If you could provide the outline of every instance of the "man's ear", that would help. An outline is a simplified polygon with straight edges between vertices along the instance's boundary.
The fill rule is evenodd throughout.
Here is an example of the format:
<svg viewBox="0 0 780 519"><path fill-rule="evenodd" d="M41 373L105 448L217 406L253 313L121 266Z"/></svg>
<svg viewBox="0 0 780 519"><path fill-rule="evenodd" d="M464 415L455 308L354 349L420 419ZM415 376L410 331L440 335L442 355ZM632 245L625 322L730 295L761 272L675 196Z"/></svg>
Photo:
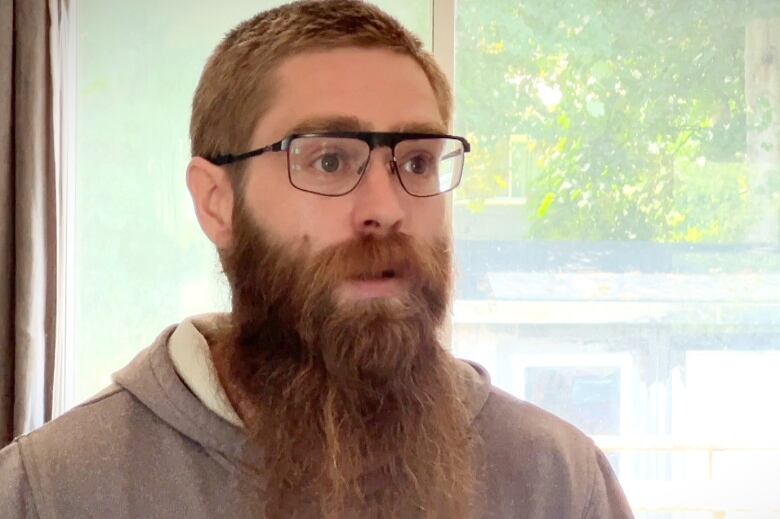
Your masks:
<svg viewBox="0 0 780 519"><path fill-rule="evenodd" d="M213 164L201 157L192 157L187 169L187 185L192 198L197 218L202 229L206 235L218 249L225 249L230 247L232 239L232 219L234 200L234 195L231 183L226 170Z"/></svg>

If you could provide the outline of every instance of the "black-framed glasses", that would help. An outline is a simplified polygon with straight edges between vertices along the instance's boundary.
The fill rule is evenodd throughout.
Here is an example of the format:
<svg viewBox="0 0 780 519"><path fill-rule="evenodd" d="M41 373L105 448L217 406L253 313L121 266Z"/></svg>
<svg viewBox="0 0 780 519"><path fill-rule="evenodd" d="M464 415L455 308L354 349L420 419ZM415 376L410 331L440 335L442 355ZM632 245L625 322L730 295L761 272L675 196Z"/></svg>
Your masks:
<svg viewBox="0 0 780 519"><path fill-rule="evenodd" d="M462 137L443 134L367 132L327 132L317 133L294 134L272 144L238 155L220 155L206 158L215 165L225 165L267 153L283 151L287 152L289 180L294 187L303 191L326 196L343 196L354 190L361 180L369 162L371 151L378 147L389 147L393 155L388 166L398 178L404 190L412 196L427 197L451 191L459 185L462 176L465 154L471 150L468 141Z"/></svg>

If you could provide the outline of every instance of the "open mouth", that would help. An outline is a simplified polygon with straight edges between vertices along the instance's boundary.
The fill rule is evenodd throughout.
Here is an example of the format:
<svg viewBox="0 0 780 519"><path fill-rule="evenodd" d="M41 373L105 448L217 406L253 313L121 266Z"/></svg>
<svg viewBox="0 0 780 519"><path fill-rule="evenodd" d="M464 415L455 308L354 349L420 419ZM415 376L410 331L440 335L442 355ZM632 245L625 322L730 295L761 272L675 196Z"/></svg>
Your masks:
<svg viewBox="0 0 780 519"><path fill-rule="evenodd" d="M402 277L402 273L400 269L390 268L378 271L372 272L367 272L359 275L354 278L360 281L367 281L386 280L397 279Z"/></svg>
<svg viewBox="0 0 780 519"><path fill-rule="evenodd" d="M347 300L352 300L402 297L409 288L409 284L406 278L407 272L400 266L384 267L372 269L362 272L357 272L343 287L345 296Z"/></svg>

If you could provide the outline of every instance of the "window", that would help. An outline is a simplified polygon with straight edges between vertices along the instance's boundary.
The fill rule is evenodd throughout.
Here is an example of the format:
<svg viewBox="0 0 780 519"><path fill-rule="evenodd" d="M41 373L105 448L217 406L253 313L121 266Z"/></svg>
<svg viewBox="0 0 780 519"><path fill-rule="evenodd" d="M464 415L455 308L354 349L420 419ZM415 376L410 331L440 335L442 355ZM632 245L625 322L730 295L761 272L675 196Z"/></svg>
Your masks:
<svg viewBox="0 0 780 519"><path fill-rule="evenodd" d="M459 279L453 308L452 341L455 354L484 364L497 386L564 416L590 434L607 453L640 519L763 518L780 514L780 500L769 492L780 477L780 421L775 406L780 368L780 72L780 7L775 1L649 0L596 1L459 0L453 18L434 18L435 8L453 1L376 1L422 37L428 48L454 24L454 59L455 130L473 143L462 184L452 203ZM188 125L191 97L206 57L228 28L277 1L233 0L107 2L80 0L71 4L78 22L76 119L77 145L72 274L75 304L64 389L67 409L102 389L111 375L166 327L189 315L228 307L227 293L212 246L200 233L183 180L189 156Z"/></svg>
<svg viewBox="0 0 780 519"><path fill-rule="evenodd" d="M453 207L459 278L452 333L456 353L486 365L496 385L567 418L592 436L607 453L639 518L780 517L780 504L769 481L779 481L780 448L776 400L780 347L780 91L769 85L780 76L780 7L777 2L647 1L643 0L539 2L458 0L455 55L456 131L469 137L473 150Z"/></svg>

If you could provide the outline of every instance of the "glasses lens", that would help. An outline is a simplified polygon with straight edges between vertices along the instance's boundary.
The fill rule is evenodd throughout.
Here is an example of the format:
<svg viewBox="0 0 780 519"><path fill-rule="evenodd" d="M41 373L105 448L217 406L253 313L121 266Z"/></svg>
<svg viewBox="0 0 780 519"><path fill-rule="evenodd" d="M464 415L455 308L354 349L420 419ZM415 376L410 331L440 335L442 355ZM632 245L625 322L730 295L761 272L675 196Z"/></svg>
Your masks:
<svg viewBox="0 0 780 519"><path fill-rule="evenodd" d="M356 139L335 137L302 137L294 139L290 144L289 151L289 164L290 180L295 187L307 191L331 196L344 194L352 190L360 179L361 169L367 161L369 156L369 147L365 142Z"/></svg>
<svg viewBox="0 0 780 519"><path fill-rule="evenodd" d="M460 140L448 138L433 138L429 139L407 140L400 142L395 148L395 157L402 183L410 194L418 196L428 196L449 191L453 189L459 184L464 160L464 148Z"/></svg>

